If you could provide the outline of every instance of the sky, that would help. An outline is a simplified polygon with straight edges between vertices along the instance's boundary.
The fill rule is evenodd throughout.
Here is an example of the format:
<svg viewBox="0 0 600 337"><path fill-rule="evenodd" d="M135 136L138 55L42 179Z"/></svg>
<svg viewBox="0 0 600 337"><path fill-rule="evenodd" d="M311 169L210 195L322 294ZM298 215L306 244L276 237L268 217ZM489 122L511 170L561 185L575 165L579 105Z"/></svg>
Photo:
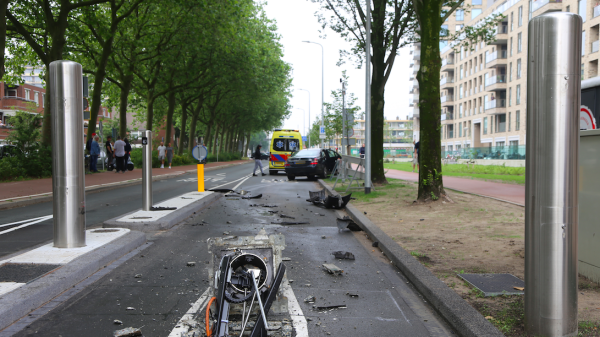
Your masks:
<svg viewBox="0 0 600 337"><path fill-rule="evenodd" d="M347 93L353 93L358 99L357 103L364 112L365 100L365 69L357 69L353 62L347 62L339 67L335 65L339 59L339 49L351 49L351 44L347 42L337 33L329 29L325 31L325 39L320 38L319 30L321 27L314 13L320 10L319 4L306 0L269 0L264 8L269 18L275 20L284 50L284 61L292 66L293 87L291 100L292 114L284 123L283 127L304 130L309 128L309 96L307 92L297 89L307 89L310 93L310 120L314 121L321 113L322 82L321 71L321 49L319 45L301 42L306 40L321 43L324 48L324 98L325 102L331 101L330 92L341 88L342 71L346 70L349 77ZM407 115L412 116L412 110L409 106L409 92L411 84L409 80L412 70L409 66L413 57L409 53L409 47L405 47L399 52L386 87L385 98L385 111L386 119L405 119ZM304 136L307 131L300 131Z"/></svg>

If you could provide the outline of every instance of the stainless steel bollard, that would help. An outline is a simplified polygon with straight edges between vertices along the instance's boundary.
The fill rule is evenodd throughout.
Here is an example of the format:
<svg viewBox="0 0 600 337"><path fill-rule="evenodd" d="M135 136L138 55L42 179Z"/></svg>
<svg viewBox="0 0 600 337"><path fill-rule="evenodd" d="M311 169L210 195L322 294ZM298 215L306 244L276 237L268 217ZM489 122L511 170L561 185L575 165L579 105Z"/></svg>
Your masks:
<svg viewBox="0 0 600 337"><path fill-rule="evenodd" d="M576 14L561 12L551 12L532 19L529 24L527 95L526 212L525 223L525 326L528 333L538 336L576 336L578 331L577 312L577 293L578 281L577 262L578 204L578 168L580 89L581 82L582 18Z"/></svg>
<svg viewBox="0 0 600 337"><path fill-rule="evenodd" d="M142 144L143 144L142 161L142 193L143 205L142 209L145 211L150 211L152 207L153 203L152 196L152 131L146 130L143 135Z"/></svg>
<svg viewBox="0 0 600 337"><path fill-rule="evenodd" d="M50 106L52 113L52 163L54 246L60 248L67 248L82 247L86 245L85 230L86 225L84 159L83 104L82 66L75 62L59 60L51 63L48 84L51 92L50 101Z"/></svg>

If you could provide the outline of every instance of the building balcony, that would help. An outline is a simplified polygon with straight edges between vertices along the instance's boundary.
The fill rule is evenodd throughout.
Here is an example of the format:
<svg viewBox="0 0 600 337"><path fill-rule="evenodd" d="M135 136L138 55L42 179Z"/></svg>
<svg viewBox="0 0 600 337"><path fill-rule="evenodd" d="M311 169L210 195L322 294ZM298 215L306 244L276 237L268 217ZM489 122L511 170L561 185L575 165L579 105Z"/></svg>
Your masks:
<svg viewBox="0 0 600 337"><path fill-rule="evenodd" d="M506 75L497 75L495 76L491 76L485 79L485 90L488 91L500 91L504 90L505 91L507 87L506 79Z"/></svg>
<svg viewBox="0 0 600 337"><path fill-rule="evenodd" d="M591 47L592 53L600 51L599 50L600 44L600 40L595 40L597 41L592 42L592 49Z"/></svg>
<svg viewBox="0 0 600 337"><path fill-rule="evenodd" d="M600 5L599 5L593 8L593 16L594 18L600 16Z"/></svg>
<svg viewBox="0 0 600 337"><path fill-rule="evenodd" d="M452 71L453 73L454 69L454 58L443 58L441 67L441 71L443 72Z"/></svg>
<svg viewBox="0 0 600 337"><path fill-rule="evenodd" d="M420 68L420 65L415 65L413 69L413 74L415 77L418 72Z"/></svg>
<svg viewBox="0 0 600 337"><path fill-rule="evenodd" d="M496 45L507 44L508 40L508 25L501 25L496 28L495 36L495 40L487 44L491 45Z"/></svg>
<svg viewBox="0 0 600 337"><path fill-rule="evenodd" d="M409 81L414 81L415 80L415 76L413 75L411 75L409 79Z"/></svg>
<svg viewBox="0 0 600 337"><path fill-rule="evenodd" d="M440 80L440 88L442 89L449 88L453 88L454 86L454 78L452 77L445 77Z"/></svg>
<svg viewBox="0 0 600 337"><path fill-rule="evenodd" d="M531 5L532 17L535 17L542 14L553 11L562 11L562 0L534 0Z"/></svg>
<svg viewBox="0 0 600 337"><path fill-rule="evenodd" d="M454 119L454 117L453 113L446 113L441 115L441 120L442 124L447 124L451 123ZM447 123L444 123L445 122Z"/></svg>
<svg viewBox="0 0 600 337"><path fill-rule="evenodd" d="M419 109L418 107L414 107L413 112L413 117L419 118L420 116Z"/></svg>
<svg viewBox="0 0 600 337"><path fill-rule="evenodd" d="M507 62L507 51L505 50L497 50L497 51L490 53L486 55L486 68L493 68L499 66L506 66Z"/></svg>
<svg viewBox="0 0 600 337"><path fill-rule="evenodd" d="M420 60L421 51L419 50L415 50L413 54L413 60Z"/></svg>
<svg viewBox="0 0 600 337"><path fill-rule="evenodd" d="M441 96L441 102L442 106L453 106L453 104L454 100L453 95L444 95L446 96Z"/></svg>
<svg viewBox="0 0 600 337"><path fill-rule="evenodd" d="M413 86L414 88L418 88L419 86L418 80L414 79L413 82Z"/></svg>
<svg viewBox="0 0 600 337"><path fill-rule="evenodd" d="M415 94L413 94L412 102L414 103L418 103L419 99L419 94L417 93Z"/></svg>
<svg viewBox="0 0 600 337"><path fill-rule="evenodd" d="M501 114L505 114L506 112L506 100L504 99L496 99L489 101L485 102L485 110L486 114L494 115Z"/></svg>

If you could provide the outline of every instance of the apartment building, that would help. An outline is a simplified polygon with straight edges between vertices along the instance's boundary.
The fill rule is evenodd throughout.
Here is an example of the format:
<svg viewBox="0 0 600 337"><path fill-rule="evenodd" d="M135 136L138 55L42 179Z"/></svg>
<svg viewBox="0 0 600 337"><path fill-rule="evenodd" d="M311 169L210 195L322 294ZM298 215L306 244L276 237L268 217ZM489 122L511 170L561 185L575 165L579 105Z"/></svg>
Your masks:
<svg viewBox="0 0 600 337"><path fill-rule="evenodd" d="M413 120L408 118L409 116L405 119L401 119L398 115L395 119L389 120L385 120L383 141L384 139L384 157L402 157L412 154L412 150L413 146L412 142L413 138ZM351 138L356 138L356 145L351 148L352 155L358 156L359 149L365 142L365 119L356 119L354 125ZM330 141L330 146L338 147L341 148L341 138L337 137Z"/></svg>
<svg viewBox="0 0 600 337"><path fill-rule="evenodd" d="M479 25L485 18L494 14L501 14L505 16L495 29L496 41L489 43L479 42L472 45L472 48L456 50L452 42L441 42L440 47L442 62L440 81L442 110L441 123L442 150L455 153L474 148L470 153L483 153L484 157L496 152L501 159L524 159L526 137L526 77L527 71L528 21L532 18L550 11L567 11L579 14L584 20L582 37L584 42L581 54L582 80L598 76L600 12L600 0L510 0L506 1L476 0L468 0L470 11L457 10L443 25L450 35L466 26ZM415 79L420 53L420 44L415 44L412 50L414 61L413 87L411 91L413 98L414 118L419 120L418 101L418 84Z"/></svg>

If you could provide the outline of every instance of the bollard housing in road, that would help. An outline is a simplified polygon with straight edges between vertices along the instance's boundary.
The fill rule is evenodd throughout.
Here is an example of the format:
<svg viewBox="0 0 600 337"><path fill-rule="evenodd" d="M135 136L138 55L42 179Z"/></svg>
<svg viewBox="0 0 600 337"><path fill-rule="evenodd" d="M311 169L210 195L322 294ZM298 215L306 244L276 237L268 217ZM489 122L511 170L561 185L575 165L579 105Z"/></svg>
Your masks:
<svg viewBox="0 0 600 337"><path fill-rule="evenodd" d="M86 245L85 231L86 225L84 164L83 100L83 89L82 66L75 62L60 60L50 63L49 76L50 101L52 126L52 166L54 246L60 248L69 248L82 247Z"/></svg>
<svg viewBox="0 0 600 337"><path fill-rule="evenodd" d="M147 130L143 132L142 143L143 148L142 157L142 195L143 205L142 209L145 211L150 211L152 207L153 203L152 196L152 131Z"/></svg>
<svg viewBox="0 0 600 337"><path fill-rule="evenodd" d="M576 14L561 12L552 12L533 18L529 23L527 98L526 214L525 221L525 326L528 333L537 336L576 336L578 331L577 312L578 294L577 249L578 217L578 168L580 89L581 82L582 18Z"/></svg>

